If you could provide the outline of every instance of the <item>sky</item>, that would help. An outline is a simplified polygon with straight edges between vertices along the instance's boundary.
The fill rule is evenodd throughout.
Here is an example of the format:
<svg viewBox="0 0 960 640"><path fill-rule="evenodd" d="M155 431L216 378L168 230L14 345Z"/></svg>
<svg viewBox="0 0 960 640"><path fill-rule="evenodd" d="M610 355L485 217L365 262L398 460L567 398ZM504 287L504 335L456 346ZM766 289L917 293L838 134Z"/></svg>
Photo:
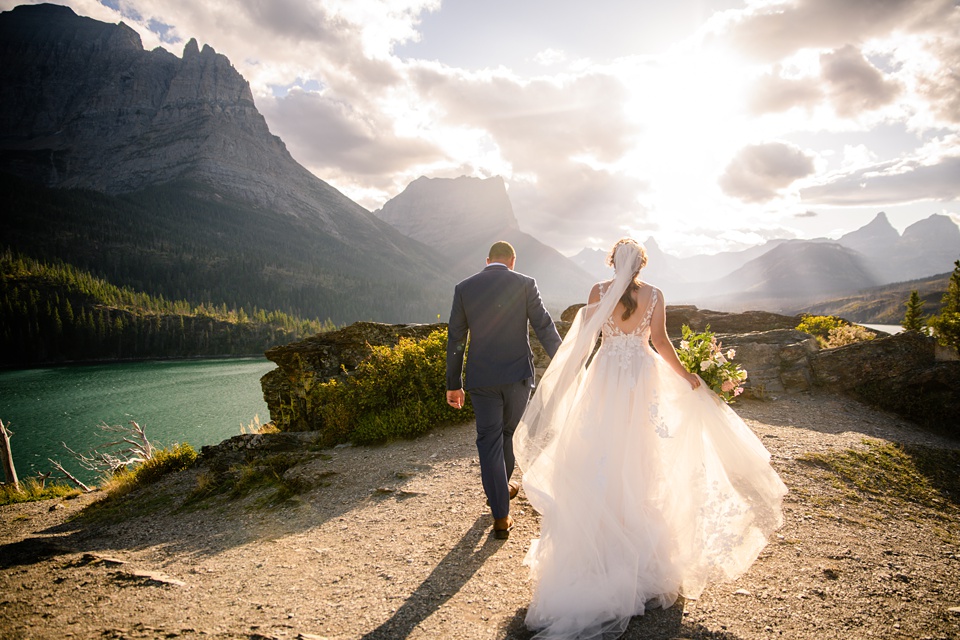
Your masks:
<svg viewBox="0 0 960 640"><path fill-rule="evenodd" d="M298 162L366 208L376 210L418 177L503 176L521 229L570 256L584 248L607 248L620 237L654 238L662 249L679 256L745 248L773 238L838 237L867 223L883 210L898 231L936 212L960 220L960 0L580 0L60 0L79 14L136 28L147 50L160 46L179 56L191 37L225 55L250 84L258 109ZM3 11L24 3L0 0Z"/></svg>

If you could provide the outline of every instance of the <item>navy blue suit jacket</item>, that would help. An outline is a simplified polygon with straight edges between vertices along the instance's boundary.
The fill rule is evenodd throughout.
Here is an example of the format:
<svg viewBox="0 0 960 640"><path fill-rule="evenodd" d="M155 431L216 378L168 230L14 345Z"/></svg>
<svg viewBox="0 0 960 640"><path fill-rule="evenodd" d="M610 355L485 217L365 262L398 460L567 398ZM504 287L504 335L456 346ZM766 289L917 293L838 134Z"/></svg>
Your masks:
<svg viewBox="0 0 960 640"><path fill-rule="evenodd" d="M478 273L462 281L456 286L448 328L446 379L448 390L467 389L513 383L534 377L533 357L529 342L528 321L548 354L553 357L560 345L561 339L551 318L543 304L534 279L510 269L504 265L493 263ZM461 380L468 331L470 336L470 352L466 360L465 381Z"/></svg>

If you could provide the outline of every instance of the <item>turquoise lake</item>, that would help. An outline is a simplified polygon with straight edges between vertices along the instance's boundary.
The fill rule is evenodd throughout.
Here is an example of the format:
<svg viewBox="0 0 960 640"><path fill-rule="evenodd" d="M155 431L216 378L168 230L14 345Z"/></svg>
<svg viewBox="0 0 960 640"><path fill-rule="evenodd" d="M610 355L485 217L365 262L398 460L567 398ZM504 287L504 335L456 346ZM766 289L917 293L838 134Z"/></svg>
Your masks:
<svg viewBox="0 0 960 640"><path fill-rule="evenodd" d="M116 435L100 431L98 424L127 425L132 419L144 427L147 437L155 447L187 442L199 451L201 446L216 443L238 434L258 416L263 423L270 419L258 379L277 365L263 358L163 361L66 366L0 372L0 417L13 433L11 446L18 475L21 480L52 469L48 457L56 460L85 482L95 480L95 475L83 469L61 443L80 453L108 442Z"/></svg>

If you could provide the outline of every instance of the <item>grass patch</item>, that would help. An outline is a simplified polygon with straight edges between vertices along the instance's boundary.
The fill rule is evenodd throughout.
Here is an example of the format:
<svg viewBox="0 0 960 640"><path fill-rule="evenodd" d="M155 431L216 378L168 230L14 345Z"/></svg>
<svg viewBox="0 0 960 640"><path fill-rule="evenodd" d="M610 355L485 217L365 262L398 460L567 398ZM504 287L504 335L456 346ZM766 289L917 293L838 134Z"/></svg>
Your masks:
<svg viewBox="0 0 960 640"><path fill-rule="evenodd" d="M847 486L856 488L859 492L868 494L883 502L910 502L940 513L957 511L960 506L960 449L937 449L925 446L882 442L864 438L865 449L849 449L841 452L827 454L811 453L799 456L800 460L828 470L837 475Z"/></svg>
<svg viewBox="0 0 960 640"><path fill-rule="evenodd" d="M308 484L297 478L286 478L285 472L303 460L301 456L286 454L278 454L261 459L249 461L232 466L224 470L206 470L197 475L197 485L184 502L184 508L196 508L206 499L216 496L225 496L232 500L237 500L259 492L263 494L258 502L258 506L268 506L280 504L297 496L310 488Z"/></svg>
<svg viewBox="0 0 960 640"><path fill-rule="evenodd" d="M50 499L75 497L81 494L80 490L69 485L58 483L47 483L43 486L33 478L29 478L19 484L19 490L15 490L11 485L0 485L0 506L4 505L45 500Z"/></svg>
<svg viewBox="0 0 960 640"><path fill-rule="evenodd" d="M197 459L197 453L190 444L178 444L173 446L156 451L149 459L131 468L123 468L105 480L101 488L107 492L109 498L118 498L125 495L138 488L152 484L167 474L185 469L192 465Z"/></svg>

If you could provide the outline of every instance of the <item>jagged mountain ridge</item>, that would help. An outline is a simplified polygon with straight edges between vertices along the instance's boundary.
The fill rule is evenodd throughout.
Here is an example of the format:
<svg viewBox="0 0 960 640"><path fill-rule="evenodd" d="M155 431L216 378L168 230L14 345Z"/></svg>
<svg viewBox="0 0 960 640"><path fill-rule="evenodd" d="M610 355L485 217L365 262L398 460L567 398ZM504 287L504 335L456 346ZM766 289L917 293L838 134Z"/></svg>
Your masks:
<svg viewBox="0 0 960 640"><path fill-rule="evenodd" d="M890 223L884 212L880 212L870 223L839 238L837 242L864 255L868 267L873 275L883 283L896 282L926 277L940 272L960 256L960 228L947 215L935 214L909 225L901 235Z"/></svg>
<svg viewBox="0 0 960 640"><path fill-rule="evenodd" d="M193 209L210 217L197 221L204 253L211 253L211 264L247 260L236 252L258 252L259 273L242 275L265 285L282 275L290 303L283 308L341 322L360 318L343 317L333 301L351 293L364 302L354 309L363 319L428 320L445 304L439 292L453 286L442 265L419 243L408 238L306 170L291 157L282 141L271 133L255 105L248 84L224 56L190 39L181 59L161 49L144 51L138 34L124 24L109 24L76 15L70 8L53 5L24 5L0 14L0 171L45 187L89 189L116 197L137 199L136 194L158 189L167 190L162 200L200 201ZM228 269L183 271L176 256L191 239L182 238L161 219L171 214L160 207L134 207L146 227L164 234L156 244L163 249L143 257L159 274L154 281L194 278L240 279ZM31 207L20 207L5 218L0 242L10 245L15 238L45 254L45 230L30 222ZM75 225L74 241L94 245L105 243L95 219ZM118 241L123 250L135 253L139 239L134 228ZM270 228L261 240L248 232L257 225L258 210ZM238 226L257 243L240 247ZM406 304L397 309L393 293L403 290ZM102 275L106 270L97 264L85 266ZM297 259L287 256L290 245L296 245ZM216 289L207 288L218 303ZM244 220L231 220L231 211ZM167 295L167 290L147 291Z"/></svg>
<svg viewBox="0 0 960 640"><path fill-rule="evenodd" d="M517 270L534 277L546 303L556 310L570 304L585 300L595 279L568 258L519 229L504 182L500 176L485 179L463 176L455 179L419 178L373 213L407 235L426 244L443 256L454 279L459 281L483 268L490 245L497 240L507 240L517 251Z"/></svg>

